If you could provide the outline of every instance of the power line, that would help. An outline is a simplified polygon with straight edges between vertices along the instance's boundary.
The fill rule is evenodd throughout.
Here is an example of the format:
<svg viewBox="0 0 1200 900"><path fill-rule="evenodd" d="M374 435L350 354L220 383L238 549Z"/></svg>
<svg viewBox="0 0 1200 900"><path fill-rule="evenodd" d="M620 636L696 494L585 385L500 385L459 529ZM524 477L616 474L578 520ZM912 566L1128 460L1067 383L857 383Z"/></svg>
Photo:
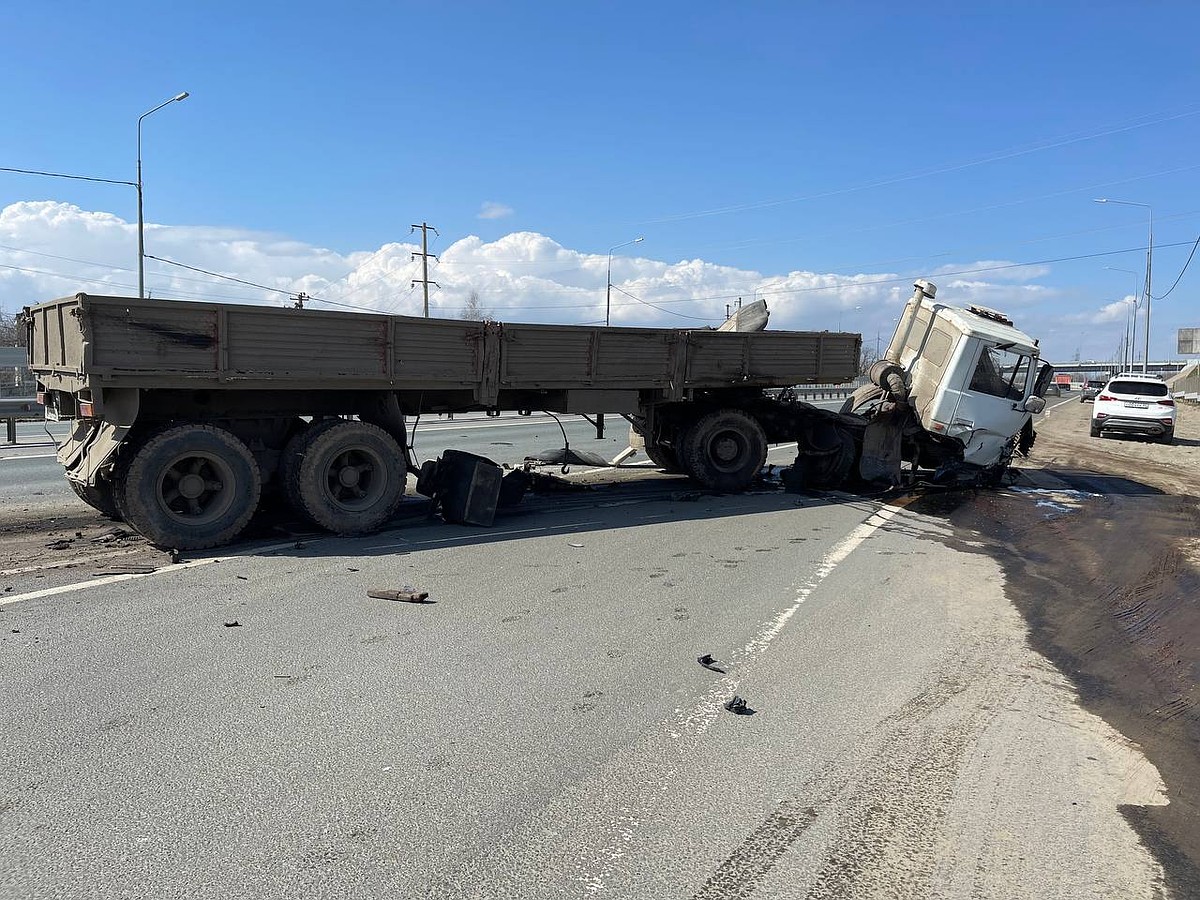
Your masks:
<svg viewBox="0 0 1200 900"><path fill-rule="evenodd" d="M1194 243L1188 258L1183 267L1179 275L1169 290L1164 294L1160 296L1155 296L1151 298L1154 300L1162 300L1171 294L1186 272L1195 254L1198 246L1200 248L1200 237L1198 237L1196 243Z"/></svg>
<svg viewBox="0 0 1200 900"><path fill-rule="evenodd" d="M157 257L147 253L145 257L170 265L248 286L267 291L282 294L289 297L295 297L296 292L262 285L234 277L177 262L172 260Z"/></svg>
<svg viewBox="0 0 1200 900"><path fill-rule="evenodd" d="M6 172L84 181L137 187L137 183L128 181L108 179L70 174L6 167L0 167L0 171Z"/></svg>
<svg viewBox="0 0 1200 900"><path fill-rule="evenodd" d="M682 318L701 321L712 321L713 317L703 317L693 316L675 312L671 310L660 307L655 304L638 297L621 288L616 285L612 285L612 289L644 305L665 313Z"/></svg>

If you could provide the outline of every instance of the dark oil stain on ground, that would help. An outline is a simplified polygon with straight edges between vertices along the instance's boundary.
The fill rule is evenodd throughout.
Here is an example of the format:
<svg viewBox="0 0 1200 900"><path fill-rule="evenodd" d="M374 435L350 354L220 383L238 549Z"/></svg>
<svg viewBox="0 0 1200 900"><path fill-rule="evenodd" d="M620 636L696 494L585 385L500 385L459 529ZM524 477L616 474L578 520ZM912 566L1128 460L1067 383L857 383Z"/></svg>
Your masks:
<svg viewBox="0 0 1200 900"><path fill-rule="evenodd" d="M1164 806L1121 806L1120 811L1163 868L1171 897L1200 897L1200 582L1184 548L1200 542L1200 504L1193 498L1171 495L1128 478L1076 471L1050 473L1070 488L1091 494L1072 512L1056 516L1010 492L962 491L928 492L907 505L910 511L946 520L959 532L973 532L968 541L949 540L961 549L988 554L1004 568L1007 596L1027 621L1032 648L1050 660L1076 686L1082 705L1136 744L1161 774L1170 803Z"/></svg>

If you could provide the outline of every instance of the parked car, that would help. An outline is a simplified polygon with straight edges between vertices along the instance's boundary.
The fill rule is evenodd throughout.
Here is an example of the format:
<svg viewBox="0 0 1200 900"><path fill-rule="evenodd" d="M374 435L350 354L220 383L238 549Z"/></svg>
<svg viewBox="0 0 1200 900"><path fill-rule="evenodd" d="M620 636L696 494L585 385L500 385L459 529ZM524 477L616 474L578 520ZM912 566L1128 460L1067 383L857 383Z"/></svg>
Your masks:
<svg viewBox="0 0 1200 900"><path fill-rule="evenodd" d="M1094 400L1106 383L1104 380L1088 380L1083 386L1080 393L1080 403L1090 400Z"/></svg>
<svg viewBox="0 0 1200 900"><path fill-rule="evenodd" d="M1167 445L1173 443L1176 415L1175 401L1168 387L1161 378L1143 373L1121 373L1106 383L1094 400L1090 432L1094 438L1116 433L1147 436Z"/></svg>

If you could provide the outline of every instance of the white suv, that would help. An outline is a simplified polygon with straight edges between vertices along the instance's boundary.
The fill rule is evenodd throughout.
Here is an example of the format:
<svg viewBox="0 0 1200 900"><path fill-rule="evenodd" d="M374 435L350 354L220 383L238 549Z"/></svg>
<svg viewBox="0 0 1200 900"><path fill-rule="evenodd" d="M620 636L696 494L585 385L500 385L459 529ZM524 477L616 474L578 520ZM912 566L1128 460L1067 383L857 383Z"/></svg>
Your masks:
<svg viewBox="0 0 1200 900"><path fill-rule="evenodd" d="M1173 443L1176 414L1175 400L1162 378L1144 373L1121 373L1108 381L1095 398L1092 411L1090 433L1093 438L1112 433L1143 435L1167 444Z"/></svg>

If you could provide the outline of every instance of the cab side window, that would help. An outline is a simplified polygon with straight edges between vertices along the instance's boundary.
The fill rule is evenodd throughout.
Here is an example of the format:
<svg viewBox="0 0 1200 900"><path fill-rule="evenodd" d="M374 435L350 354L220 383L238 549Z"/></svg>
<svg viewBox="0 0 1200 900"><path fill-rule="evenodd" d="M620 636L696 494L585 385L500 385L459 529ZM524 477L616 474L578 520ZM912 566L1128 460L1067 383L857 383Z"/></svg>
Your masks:
<svg viewBox="0 0 1200 900"><path fill-rule="evenodd" d="M970 390L1016 401L1022 401L1030 370L1030 358L995 346L984 348L976 367L969 388Z"/></svg>

